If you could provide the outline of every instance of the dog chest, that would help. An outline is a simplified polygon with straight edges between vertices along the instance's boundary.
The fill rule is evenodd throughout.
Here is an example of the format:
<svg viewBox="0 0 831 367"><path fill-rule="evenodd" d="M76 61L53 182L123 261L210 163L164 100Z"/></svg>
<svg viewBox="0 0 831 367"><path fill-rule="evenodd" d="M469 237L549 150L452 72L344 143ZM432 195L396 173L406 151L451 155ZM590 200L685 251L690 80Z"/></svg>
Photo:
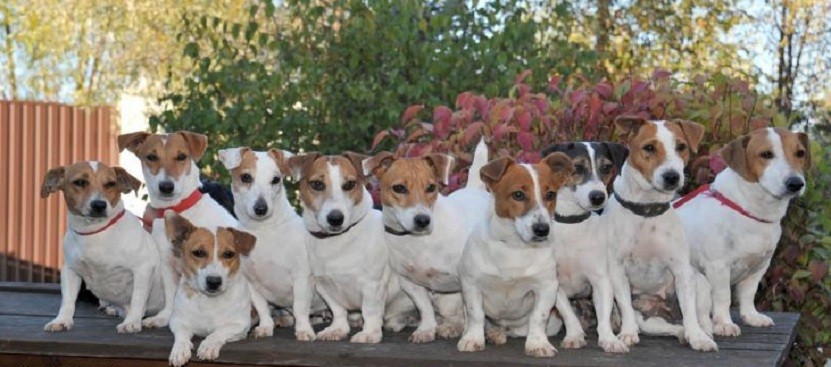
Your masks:
<svg viewBox="0 0 831 367"><path fill-rule="evenodd" d="M439 251L433 251L429 248L415 246L406 242L390 246L391 266L396 273L405 277L415 283L431 290L443 292L453 292L461 290L456 268L460 254L455 254Z"/></svg>

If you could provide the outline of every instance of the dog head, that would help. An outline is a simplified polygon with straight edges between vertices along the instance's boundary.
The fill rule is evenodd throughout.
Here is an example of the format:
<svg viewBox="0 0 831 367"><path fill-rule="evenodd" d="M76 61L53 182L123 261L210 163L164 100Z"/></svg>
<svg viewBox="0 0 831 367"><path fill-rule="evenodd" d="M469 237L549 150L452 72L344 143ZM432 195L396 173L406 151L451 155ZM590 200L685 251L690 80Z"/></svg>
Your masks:
<svg viewBox="0 0 831 367"><path fill-rule="evenodd" d="M721 149L720 153L728 167L737 173L746 181L758 183L772 196L778 199L791 198L804 193L806 181L805 172L811 167L811 159L809 139L806 133L796 133L780 128L767 128L754 131L750 134L737 138Z"/></svg>
<svg viewBox="0 0 831 367"><path fill-rule="evenodd" d="M169 134L152 134L145 132L138 132L120 135L118 139L119 151L126 149L136 155L141 161L144 176L151 199L157 198L165 203L176 203L188 195L199 187L199 171L195 163L203 156L207 146L207 137L201 134L183 131Z"/></svg>
<svg viewBox="0 0 831 367"><path fill-rule="evenodd" d="M285 197L285 190L283 184L283 178L288 172L287 160L292 154L276 149L270 149L264 152L254 151L246 147L219 150L218 155L219 159L230 172L232 177L232 189L234 197L235 211L238 216L257 221L266 220L273 215L276 201Z"/></svg>
<svg viewBox="0 0 831 367"><path fill-rule="evenodd" d="M348 152L341 155L326 156L319 153L309 153L289 158L288 165L294 179L298 182L301 202L304 208L303 217L308 230L314 232L318 231L329 234L337 234L345 231L364 216L372 206L364 201L371 200L367 192L361 162L367 157L356 153Z"/></svg>
<svg viewBox="0 0 831 367"><path fill-rule="evenodd" d="M416 235L426 235L432 233L432 208L439 195L439 185L448 185L450 173L455 162L453 157L443 154L432 154L419 158L398 158L388 152L382 152L374 156L366 159L361 163L364 175L374 175L379 179L381 199L385 213L384 217L385 225L410 232Z"/></svg>
<svg viewBox="0 0 831 367"><path fill-rule="evenodd" d="M172 211L166 211L165 216L166 234L173 245L173 251L178 267L189 286L208 296L214 296L223 293L227 288L229 281L233 280L240 270L241 256L248 256L256 244L256 237L246 232L240 231L233 228L220 227L213 231L206 228L196 227L185 218Z"/></svg>
<svg viewBox="0 0 831 367"><path fill-rule="evenodd" d="M510 158L501 158L488 163L480 171L481 178L493 195L495 214L499 221L511 224L515 232L524 243L542 242L547 240L549 236L551 217L555 210L557 191L568 182L574 170L574 166L568 156L560 152L556 152L546 156L539 164L519 164Z"/></svg>
<svg viewBox="0 0 831 367"><path fill-rule="evenodd" d="M41 186L40 197L45 198L59 190L63 191L64 197L69 211L75 215L88 218L110 218L118 213L121 203L121 194L136 191L140 188L141 182L120 167L111 167L96 161L88 161L67 166L54 168L48 171Z"/></svg>
<svg viewBox="0 0 831 367"><path fill-rule="evenodd" d="M561 143L550 146L541 152L545 156L554 152L561 152L565 154L571 159L574 166L574 171L568 182L559 189L559 199L562 200L566 196L584 211L596 210L604 207L607 199L607 188L612 181L616 172L620 171L628 155L628 151L623 145L609 142L573 142L569 143Z"/></svg>
<svg viewBox="0 0 831 367"><path fill-rule="evenodd" d="M698 123L682 120L651 121L638 117L620 116L615 121L616 127L622 132L629 149L627 164L640 174L643 186L665 193L673 193L682 187L684 182L684 168L690 159L691 155L696 152L704 134L704 127Z"/></svg>

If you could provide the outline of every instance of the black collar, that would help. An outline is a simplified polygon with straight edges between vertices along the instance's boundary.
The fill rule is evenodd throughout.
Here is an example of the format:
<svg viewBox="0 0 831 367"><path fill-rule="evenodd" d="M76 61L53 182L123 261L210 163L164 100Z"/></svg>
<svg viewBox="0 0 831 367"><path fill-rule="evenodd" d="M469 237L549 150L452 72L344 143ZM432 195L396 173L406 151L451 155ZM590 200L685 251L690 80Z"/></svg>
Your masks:
<svg viewBox="0 0 831 367"><path fill-rule="evenodd" d="M388 233L397 236L403 236L412 234L412 232L410 231L399 231L385 225L384 228L386 233Z"/></svg>
<svg viewBox="0 0 831 367"><path fill-rule="evenodd" d="M575 224L580 223L586 220L591 216L592 212L590 211L585 213L577 215L570 215L566 216L560 215L555 212L554 215L554 220L559 223L568 224Z"/></svg>
<svg viewBox="0 0 831 367"><path fill-rule="evenodd" d="M648 218L655 217L664 214L671 206L669 202L663 203L638 203L627 201L621 198L617 192L613 192L614 196L621 205L636 215Z"/></svg>
<svg viewBox="0 0 831 367"><path fill-rule="evenodd" d="M361 222L361 220L360 220L347 227L344 231L337 233L327 233L322 231L314 232L309 232L311 235L319 239L324 239L341 235L347 232L357 225L357 224Z"/></svg>

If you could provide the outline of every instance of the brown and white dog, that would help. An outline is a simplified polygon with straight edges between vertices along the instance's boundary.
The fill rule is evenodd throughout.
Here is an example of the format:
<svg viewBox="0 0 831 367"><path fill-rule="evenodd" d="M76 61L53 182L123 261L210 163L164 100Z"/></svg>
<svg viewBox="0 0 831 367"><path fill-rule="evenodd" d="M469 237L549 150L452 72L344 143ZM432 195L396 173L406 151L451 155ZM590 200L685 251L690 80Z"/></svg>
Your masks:
<svg viewBox="0 0 831 367"><path fill-rule="evenodd" d="M361 163L367 156L348 152L342 155L326 156L319 153L309 153L292 157L287 161L293 176L299 185L300 199L303 209L302 218L308 233L310 261L318 292L332 311L333 319L332 324L316 335L318 340L340 340L346 338L351 330L346 312L360 310L363 317L363 330L352 337L350 342L365 343L379 343L382 339L382 326L398 332L406 326L407 316L416 310L412 302L401 290L398 279L391 271L387 246L384 238L382 214L372 208L372 201L366 186Z"/></svg>
<svg viewBox="0 0 831 367"><path fill-rule="evenodd" d="M467 319L464 333L457 346L459 351L468 352L484 350L486 327L489 340L496 344L506 343L506 336L526 336L525 354L537 357L552 357L557 351L550 343L547 336L559 331L560 323L555 326L548 321L560 322L549 316L557 298L558 286L556 262L551 246L550 222L556 206L557 190L567 182L574 169L571 161L565 154L558 152L545 157L539 164L519 164L509 158L503 158L490 162L481 169L481 178L492 194L491 205L468 239L459 264L459 269ZM479 214L471 212L471 216Z"/></svg>
<svg viewBox="0 0 831 367"><path fill-rule="evenodd" d="M805 174L811 164L809 139L805 133L795 133L779 128L764 128L736 139L719 151L728 168L718 174L712 184L703 187L676 203L691 251L693 265L703 272L712 287L713 330L716 335L738 336L741 329L732 321L729 311L731 300L731 286L735 286L742 320L748 325L758 327L773 326L773 320L755 310L754 297L759 283L769 266L773 254L782 232L780 222L785 215L790 201L805 192ZM705 312L699 317L709 317L709 313Z"/></svg>
<svg viewBox="0 0 831 367"><path fill-rule="evenodd" d="M638 327L646 334L672 335L688 341L694 350L715 351L717 347L712 339L701 327L696 312L697 277L690 262L690 255L680 218L669 204L684 181L684 168L704 136L703 125L683 120L651 121L637 117L618 117L615 122L629 148L629 155L619 175L614 182L614 193L601 218L609 237L609 269L618 306L621 312L622 322L619 338L629 345L638 343ZM641 312L635 313L631 299L655 296L664 299L678 298L684 326L674 325L659 317L645 317Z"/></svg>
<svg viewBox="0 0 831 367"><path fill-rule="evenodd" d="M164 293L159 271L160 258L157 246L149 234L142 228L140 220L125 209L120 194L138 190L141 183L120 167L110 167L95 160L52 169L46 174L41 189L41 197L45 198L58 191L62 191L68 208L68 230L64 237L63 248L66 261L61 272L61 289L62 301L58 316L44 327L46 331L68 330L72 327L75 304L82 280L86 283L86 287L105 304L118 309L118 313L125 315L125 320L117 326L118 332L137 332L141 330L141 320L145 313L154 313L160 311L164 304Z"/></svg>

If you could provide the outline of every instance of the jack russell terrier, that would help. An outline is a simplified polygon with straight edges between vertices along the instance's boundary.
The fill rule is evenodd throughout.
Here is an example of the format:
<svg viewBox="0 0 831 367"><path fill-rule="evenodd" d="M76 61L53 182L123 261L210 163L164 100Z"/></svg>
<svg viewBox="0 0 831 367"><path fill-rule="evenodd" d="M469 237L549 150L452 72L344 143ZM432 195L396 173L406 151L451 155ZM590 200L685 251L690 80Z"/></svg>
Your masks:
<svg viewBox="0 0 831 367"><path fill-rule="evenodd" d="M754 299L759 283L769 266L773 254L782 232L780 222L785 215L791 199L803 193L805 189L805 173L811 166L810 146L807 134L790 132L780 128L765 128L736 139L723 148L720 153L728 167L717 175L713 183L702 187L675 203L685 231L690 248L693 265L703 272L712 288L713 330L715 334L725 336L738 336L741 330L731 319L729 309L731 302L731 286L735 285L742 319L746 324L756 327L773 326L773 320L755 310ZM709 317L708 311L699 317Z"/></svg>
<svg viewBox="0 0 831 367"><path fill-rule="evenodd" d="M166 235L173 245L172 252L181 276L175 295L174 306L169 325L174 337L174 343L169 358L170 364L177 367L185 364L190 360L193 346L191 339L194 335L205 337L197 351L197 357L202 360L212 360L217 358L224 344L245 338L251 325L251 297L248 283L240 272L241 258L248 255L255 246L256 239L253 235L228 227L208 228L196 227L183 217L172 211L167 211L164 218Z"/></svg>
<svg viewBox="0 0 831 367"><path fill-rule="evenodd" d="M563 153L552 153L537 164L520 164L509 158L496 159L481 168L480 177L492 194L489 208L468 239L459 264L466 315L465 331L457 346L459 351L468 352L484 350L486 328L489 340L495 344L504 344L507 336L526 336L525 354L536 357L552 357L557 352L546 337L561 326L551 327L559 319L550 317L550 313L555 304L558 290L556 263L551 247L550 222L555 209L557 192L570 178L574 168L570 159Z"/></svg>
<svg viewBox="0 0 831 367"><path fill-rule="evenodd" d="M556 307L563 319L566 329L566 335L560 346L566 348L580 348L586 345L585 334L579 319L572 308L569 299L592 297L598 321L597 326L599 344L606 352L619 353L628 352L628 346L617 338L612 331L611 316L614 300L613 288L608 271L607 251L608 243L605 232L600 228L600 216L593 212L605 207L607 200L607 190L616 172L620 172L629 151L621 144L606 142L578 142L556 144L542 151L543 156L555 152L561 152L570 157L575 168L573 176L557 191L557 203L552 224L552 232L557 234L553 240L553 249L556 260L559 285Z"/></svg>
<svg viewBox="0 0 831 367"><path fill-rule="evenodd" d="M456 159L444 154L432 154L417 158L399 158L388 152L382 152L363 161L364 175L372 174L379 178L385 233L390 253L390 265L399 278L402 288L413 300L419 311L421 319L419 327L410 337L411 342L420 343L434 341L437 330L440 337L453 338L460 336L464 326L463 305L458 270L458 264L467 238L475 226L477 217L468 213L482 213L488 209L488 194L479 176L479 170L488 161L487 147L483 140L477 146L469 173L467 186L446 197L439 192L439 184L447 185ZM436 311L442 324L436 322Z"/></svg>
<svg viewBox="0 0 831 367"><path fill-rule="evenodd" d="M163 288L158 270L160 262L159 250L150 235L142 228L140 220L125 209L120 194L138 190L142 184L120 167L110 167L95 160L51 169L46 173L40 194L43 199L61 189L68 208L68 230L65 235L63 244L65 263L61 271L61 290L62 300L58 316L43 327L47 331L71 330L77 296L83 280L89 290L99 298L102 305L107 307L108 313L125 315L125 320L116 327L119 333L141 331L141 321L145 313L155 313L162 309L164 302Z"/></svg>
<svg viewBox="0 0 831 367"><path fill-rule="evenodd" d="M179 272L173 267L177 264L172 258L172 245L166 236L164 212L170 210L181 215L197 226L213 228L218 227L239 227L239 222L215 200L200 191L199 169L196 164L206 150L208 141L205 135L184 131L166 134L153 134L142 132L123 134L118 137L118 144L120 151L126 149L136 155L141 161L143 174L148 190L150 202L144 216L145 226L152 228L151 234L159 246L162 258L162 277L166 297L164 309L154 316L143 320L144 327L165 327L173 310L173 298ZM268 336L273 334L274 321L267 310L258 309L260 324L255 330L255 336ZM253 298L261 297L255 292L250 292Z"/></svg>
<svg viewBox="0 0 831 367"><path fill-rule="evenodd" d="M646 334L671 335L687 340L694 350L713 351L717 349L715 342L700 326L696 311L696 299L698 280L690 262L690 252L685 240L681 220L670 204L677 191L684 183L684 168L691 155L697 148L704 134L704 127L697 123L681 120L651 121L638 117L620 116L615 121L616 127L621 130L629 148L629 155L614 183L614 194L601 217L602 223L608 230L609 252L609 269L616 300L621 312L622 323L619 338L630 346L638 342L638 327ZM655 297L672 300L676 295L684 326L670 324L661 317L646 317L640 310L636 316L632 299Z"/></svg>
<svg viewBox="0 0 831 367"><path fill-rule="evenodd" d="M300 200L303 207L302 219L308 233L310 260L317 290L331 310L333 319L332 324L316 335L318 340L340 340L346 338L350 331L347 312L360 310L363 320L363 330L351 337L351 342L362 343L379 343L382 339L382 326L394 331L399 331L407 325L408 316L415 311L415 307L407 295L401 291L398 279L392 272L388 260L388 248L384 238L382 214L372 208L372 200L366 188L361 162L367 157L347 151L344 155L326 156L319 153L311 153L289 157L288 164L294 178L299 185Z"/></svg>
<svg viewBox="0 0 831 367"><path fill-rule="evenodd" d="M262 301L270 302L283 309L290 309L294 319L296 339L303 341L313 341L315 337L309 317L311 311L318 313L325 311L326 305L315 291L307 246L308 234L300 217L289 203L282 179L289 173L287 161L293 154L281 150L255 151L243 146L243 148L222 149L218 153L219 159L231 173L235 212L244 229L257 237L257 245L244 264L243 270L253 288L263 297ZM267 303L254 304L257 309L267 309Z"/></svg>

